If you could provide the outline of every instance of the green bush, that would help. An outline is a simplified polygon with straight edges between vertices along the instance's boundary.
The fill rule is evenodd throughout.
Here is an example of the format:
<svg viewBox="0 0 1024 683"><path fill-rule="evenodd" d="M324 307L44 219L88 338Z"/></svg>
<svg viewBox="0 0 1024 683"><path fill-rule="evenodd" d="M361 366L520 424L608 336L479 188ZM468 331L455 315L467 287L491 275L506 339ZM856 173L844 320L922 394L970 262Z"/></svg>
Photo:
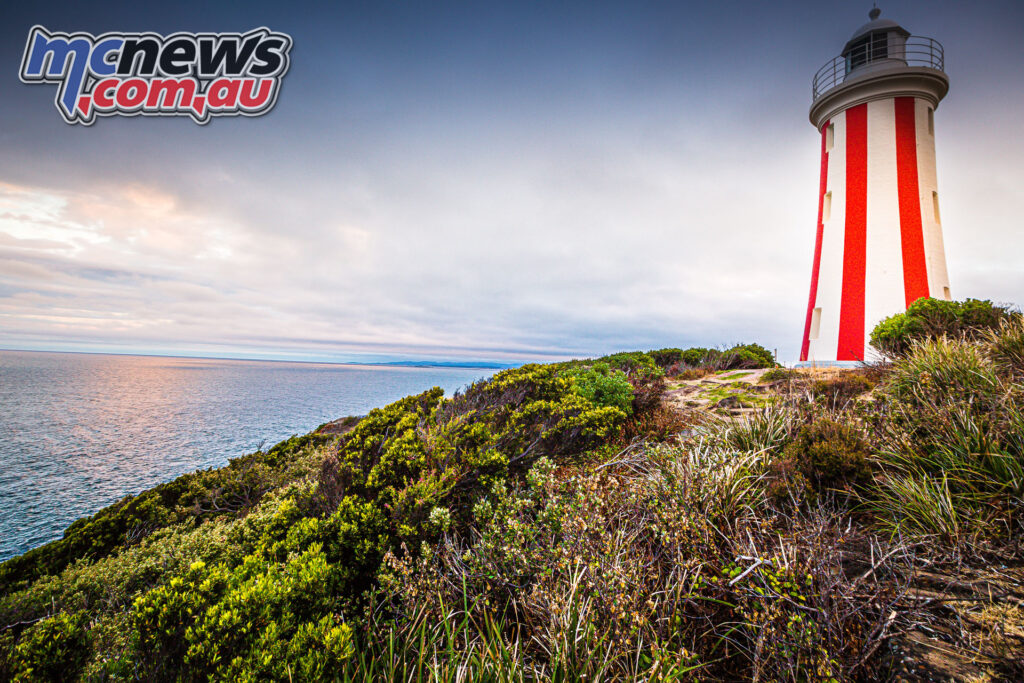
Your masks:
<svg viewBox="0 0 1024 683"><path fill-rule="evenodd" d="M775 367L777 365L774 359L772 352L756 343L737 345L725 351L725 355L730 355L734 356L735 360L731 361L729 369L736 368L751 369Z"/></svg>
<svg viewBox="0 0 1024 683"><path fill-rule="evenodd" d="M696 347L682 351L681 358L682 362L689 366L718 370L771 368L777 365L771 352L759 345L753 344L739 344L725 350Z"/></svg>
<svg viewBox="0 0 1024 683"><path fill-rule="evenodd" d="M73 561L83 558L101 558L125 544L126 537L132 529L157 528L179 521L176 511L178 499L187 488L193 475L186 475L176 480L156 487L135 497L130 497L91 516L77 520L65 532L63 538L31 550L0 565L0 592L10 591L38 577L58 572Z"/></svg>
<svg viewBox="0 0 1024 683"><path fill-rule="evenodd" d="M618 408L628 415L632 412L633 387L624 371L610 368L607 362L599 362L588 368L572 368L565 373L573 380L573 388L576 394L596 405L601 406Z"/></svg>
<svg viewBox="0 0 1024 683"><path fill-rule="evenodd" d="M622 352L599 358L595 362L605 363L611 368L623 371L631 378L642 376L663 376L663 371L650 355L640 352Z"/></svg>
<svg viewBox="0 0 1024 683"><path fill-rule="evenodd" d="M88 617L82 613L71 614L62 612L36 623L26 630L10 654L7 664L7 675L15 682L44 681L62 682L76 680L88 656Z"/></svg>
<svg viewBox="0 0 1024 683"><path fill-rule="evenodd" d="M905 355L916 342L947 336L952 337L966 336L974 338L990 330L997 329L1004 321L1020 319L1020 314L1004 306L998 306L987 300L968 299L962 302L948 301L931 298L921 298L911 304L905 312L896 314L880 321L871 333L870 342L873 347L887 356L896 357Z"/></svg>
<svg viewBox="0 0 1024 683"><path fill-rule="evenodd" d="M686 364L693 367L701 366L713 351L717 354L715 350L699 347L691 347L682 352L681 357L682 361Z"/></svg>
<svg viewBox="0 0 1024 683"><path fill-rule="evenodd" d="M319 544L313 544L301 554L293 554L283 562L269 562L261 555L248 556L234 570L222 565L208 568L202 561L193 563L187 573L137 599L134 605L135 650L148 665L148 677L160 679L211 680L318 680L328 675L352 654L351 629L340 618L339 568L329 563Z"/></svg>

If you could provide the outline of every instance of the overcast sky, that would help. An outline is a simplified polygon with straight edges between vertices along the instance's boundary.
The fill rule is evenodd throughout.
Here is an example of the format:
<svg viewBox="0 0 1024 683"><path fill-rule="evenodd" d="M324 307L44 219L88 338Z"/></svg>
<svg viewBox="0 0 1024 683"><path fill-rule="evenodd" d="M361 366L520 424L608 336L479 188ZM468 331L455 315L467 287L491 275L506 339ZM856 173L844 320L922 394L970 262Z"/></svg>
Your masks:
<svg viewBox="0 0 1024 683"><path fill-rule="evenodd" d="M427 358L522 360L591 355L620 350L758 341L791 361L798 355L811 267L817 205L819 137L807 120L811 77L867 19L870 2L812 2L322 3L165 3L154 9L137 4L21 3L3 8L0 49L0 348L107 351L332 360ZM935 116L944 233L953 295L1024 304L1024 137L1024 2L975 3L898 0L882 4L883 16L943 43L952 89ZM17 74L27 33L34 23L59 31L244 31L261 25L293 35L292 62L275 109L263 118L222 118L200 127L187 118L105 118L89 128L64 124L54 106L55 85L22 85Z"/></svg>

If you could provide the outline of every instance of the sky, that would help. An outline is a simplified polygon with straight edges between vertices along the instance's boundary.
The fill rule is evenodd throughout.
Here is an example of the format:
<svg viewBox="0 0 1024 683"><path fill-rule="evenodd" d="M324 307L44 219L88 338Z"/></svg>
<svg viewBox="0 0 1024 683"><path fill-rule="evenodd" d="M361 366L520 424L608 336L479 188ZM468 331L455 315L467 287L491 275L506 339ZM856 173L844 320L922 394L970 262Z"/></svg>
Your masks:
<svg viewBox="0 0 1024 683"><path fill-rule="evenodd" d="M760 342L787 361L798 358L809 284L817 207L820 138L808 121L811 77L867 19L870 2L524 2L504 3L472 2L20 3L3 8L0 47L0 348L372 362L398 359L524 361L590 356L621 350ZM1019 134L1024 101L1024 3L893 0L882 5L883 16L943 43L951 90L936 112L937 160L951 294L1024 305L1024 139ZM274 110L262 118L219 118L202 127L187 118L111 117L88 127L63 124L54 105L55 85L21 84L17 75L27 35L34 23L55 31L243 32L262 25L292 35L291 63Z"/></svg>

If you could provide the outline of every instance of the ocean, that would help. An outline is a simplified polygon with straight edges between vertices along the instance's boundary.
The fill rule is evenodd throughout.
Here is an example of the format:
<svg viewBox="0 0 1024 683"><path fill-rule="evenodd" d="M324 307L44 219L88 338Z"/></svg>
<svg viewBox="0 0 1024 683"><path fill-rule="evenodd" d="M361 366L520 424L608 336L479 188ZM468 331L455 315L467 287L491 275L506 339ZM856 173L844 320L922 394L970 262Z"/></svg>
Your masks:
<svg viewBox="0 0 1024 683"><path fill-rule="evenodd" d="M448 395L495 370L476 368L421 368L63 353L0 351L0 561L60 537L69 524L123 498L188 472L226 464L229 459L270 446L292 435L307 433L323 423L343 416L363 414L405 396L440 385Z"/></svg>

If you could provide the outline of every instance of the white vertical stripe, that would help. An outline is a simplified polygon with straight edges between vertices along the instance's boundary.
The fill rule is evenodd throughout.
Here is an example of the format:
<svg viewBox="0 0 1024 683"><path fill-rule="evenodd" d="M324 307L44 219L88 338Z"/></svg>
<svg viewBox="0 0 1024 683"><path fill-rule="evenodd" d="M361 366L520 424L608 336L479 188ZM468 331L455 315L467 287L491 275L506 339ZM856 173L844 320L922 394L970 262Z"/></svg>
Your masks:
<svg viewBox="0 0 1024 683"><path fill-rule="evenodd" d="M838 352L838 338L841 298L846 201L845 197L846 179L846 114L842 111L830 121L834 126L834 145L828 157L826 192L832 192L830 220L824 224L817 294L815 306L821 308L819 338L810 342L807 360L835 360Z"/></svg>
<svg viewBox="0 0 1024 683"><path fill-rule="evenodd" d="M901 238L896 147L895 108L893 98L869 102L867 106L867 179L865 321L865 350L874 326L883 319L904 309L906 305Z"/></svg>
<svg viewBox="0 0 1024 683"><path fill-rule="evenodd" d="M915 102L915 126L918 174L921 208L921 213L929 291L930 296L937 298L944 298L943 289L949 285L941 225L935 218L933 192L937 191L936 157L934 135L928 132L928 115L929 103L916 97Z"/></svg>

